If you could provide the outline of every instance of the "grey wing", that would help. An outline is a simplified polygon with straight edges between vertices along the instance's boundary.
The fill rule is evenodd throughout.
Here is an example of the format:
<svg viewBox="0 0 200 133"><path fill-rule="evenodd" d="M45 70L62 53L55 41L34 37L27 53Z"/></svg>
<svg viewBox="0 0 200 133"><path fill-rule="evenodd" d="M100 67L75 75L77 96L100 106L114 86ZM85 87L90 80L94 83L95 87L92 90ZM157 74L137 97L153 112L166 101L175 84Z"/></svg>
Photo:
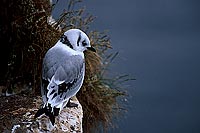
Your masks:
<svg viewBox="0 0 200 133"><path fill-rule="evenodd" d="M84 78L85 68L84 60L82 56L78 55L74 55L70 56L65 52L61 50L57 49L53 49L49 51L46 54L43 62L42 79L42 88L41 88L43 100L46 104L47 100L49 102L55 106L61 102L65 99L69 98L77 93L81 86Z"/></svg>

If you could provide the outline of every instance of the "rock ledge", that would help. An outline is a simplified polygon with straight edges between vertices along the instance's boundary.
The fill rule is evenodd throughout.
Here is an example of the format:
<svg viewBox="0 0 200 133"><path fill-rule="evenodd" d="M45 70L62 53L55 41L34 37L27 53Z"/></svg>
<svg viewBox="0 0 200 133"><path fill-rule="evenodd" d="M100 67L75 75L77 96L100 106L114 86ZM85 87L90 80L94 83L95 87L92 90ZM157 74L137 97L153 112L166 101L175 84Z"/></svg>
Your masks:
<svg viewBox="0 0 200 133"><path fill-rule="evenodd" d="M72 102L78 104L78 107L74 108L65 108L62 110L60 115L56 117L55 123L54 127L51 123L49 119L46 115L43 115L39 117L36 119L34 119L34 116L41 104L41 99L42 98L38 97L34 100L34 107L30 109L27 109L27 111L22 117L22 118L19 123L13 124L12 129L12 133L24 132L29 133L81 133L83 132L82 125L83 112L81 104L79 102L76 97L72 98L71 101Z"/></svg>

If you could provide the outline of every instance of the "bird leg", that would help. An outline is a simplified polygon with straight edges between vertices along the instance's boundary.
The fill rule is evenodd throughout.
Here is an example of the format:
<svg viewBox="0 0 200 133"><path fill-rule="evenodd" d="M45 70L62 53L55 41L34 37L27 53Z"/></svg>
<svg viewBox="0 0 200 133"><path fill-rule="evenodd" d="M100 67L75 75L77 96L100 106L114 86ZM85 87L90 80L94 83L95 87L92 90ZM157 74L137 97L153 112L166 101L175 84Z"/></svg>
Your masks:
<svg viewBox="0 0 200 133"><path fill-rule="evenodd" d="M69 98L67 105L65 106L70 107L78 107L78 104L70 102L70 100Z"/></svg>

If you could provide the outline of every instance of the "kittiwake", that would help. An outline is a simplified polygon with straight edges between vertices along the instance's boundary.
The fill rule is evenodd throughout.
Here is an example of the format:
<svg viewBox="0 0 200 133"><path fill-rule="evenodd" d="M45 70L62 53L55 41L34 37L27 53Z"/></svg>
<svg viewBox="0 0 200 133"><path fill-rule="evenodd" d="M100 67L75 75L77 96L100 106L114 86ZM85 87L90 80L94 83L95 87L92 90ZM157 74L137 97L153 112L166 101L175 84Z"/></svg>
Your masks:
<svg viewBox="0 0 200 133"><path fill-rule="evenodd" d="M95 49L90 45L90 41L88 37L84 32L79 29L70 29L63 34L56 44L47 51L43 60L42 69L41 93L43 102L43 106L39 109L35 115L35 119L36 118L45 113L49 118L53 126L55 122L55 116L59 115L61 111L65 106L70 107L75 107L78 105L70 102L70 98L76 95L76 94L80 89L83 83L85 73L85 69L84 50L90 50L95 52Z"/></svg>

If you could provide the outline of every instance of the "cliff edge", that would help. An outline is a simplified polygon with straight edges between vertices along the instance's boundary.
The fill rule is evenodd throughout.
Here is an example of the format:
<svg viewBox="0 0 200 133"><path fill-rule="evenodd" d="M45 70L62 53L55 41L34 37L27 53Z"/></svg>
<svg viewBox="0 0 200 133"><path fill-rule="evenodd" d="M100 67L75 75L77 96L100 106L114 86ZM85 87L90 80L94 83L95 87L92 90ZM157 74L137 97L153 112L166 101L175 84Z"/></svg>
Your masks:
<svg viewBox="0 0 200 133"><path fill-rule="evenodd" d="M29 102L29 97L14 95L13 96L5 97L1 97L4 101L4 105L1 104L3 108L0 108L2 111L0 116L1 116L0 128L1 132L22 133L26 132L27 133L81 133L83 132L82 125L83 114L83 110L81 105L76 97L71 98L71 102L78 104L78 107L69 108L67 107L62 110L60 115L56 117L55 123L54 127L51 123L48 117L44 114L39 117L36 119L34 119L34 116L37 111L40 107L42 102L41 96L33 97L32 103L30 100ZM6 101L9 105L12 104L12 111L11 108L6 106ZM27 104L31 104L32 105L27 105ZM23 102L21 103L18 102Z"/></svg>

